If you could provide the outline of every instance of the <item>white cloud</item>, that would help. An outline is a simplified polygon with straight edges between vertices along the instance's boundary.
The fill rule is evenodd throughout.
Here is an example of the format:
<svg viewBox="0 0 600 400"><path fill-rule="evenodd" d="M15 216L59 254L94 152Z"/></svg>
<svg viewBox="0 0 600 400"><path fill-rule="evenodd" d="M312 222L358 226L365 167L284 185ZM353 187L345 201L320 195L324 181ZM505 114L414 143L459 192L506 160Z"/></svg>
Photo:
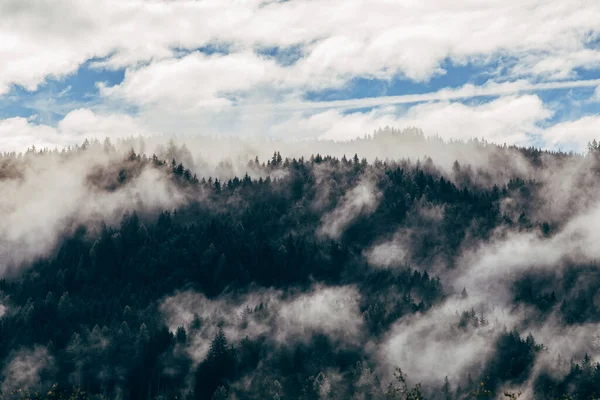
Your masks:
<svg viewBox="0 0 600 400"><path fill-rule="evenodd" d="M489 103L473 106L469 106L459 103L427 103L413 107L403 119L404 125L419 126L425 131L431 133L437 133L447 139L453 138L464 139L475 137L481 137L494 142L503 142L511 144L524 144L528 133L534 133L538 130L536 124L550 117L553 113L546 108L540 99L534 95L516 97L503 97Z"/></svg>
<svg viewBox="0 0 600 400"><path fill-rule="evenodd" d="M51 148L79 144L86 138L113 139L130 136L162 134L184 131L234 133L244 136L267 135L272 137L347 140L363 136L385 126L401 128L415 126L423 129L426 135L438 135L445 139L458 139L483 138L491 142L526 145L532 138L540 139L545 148L584 151L588 142L599 137L600 116L592 115L575 120L561 122L546 128L541 127L554 113L537 95L503 96L485 103L467 104L447 101L422 103L407 108L381 107L365 112L346 113L333 109L313 114L304 112L286 113L261 116L243 108L232 108L220 118L210 119L207 113L188 113L180 120L181 112L161 113L158 109L153 113L147 112L134 117L126 114L95 112L89 109L77 109L70 112L55 126L36 123L35 116L28 119L21 117L0 119L0 151L22 151L31 146Z"/></svg>
<svg viewBox="0 0 600 400"><path fill-rule="evenodd" d="M31 145L35 145L39 147L54 147L60 143L64 144L54 128L46 125L39 125L32 123L27 119L22 117L16 117L0 120L0 137L2 137L2 143L0 146L0 151L22 151Z"/></svg>
<svg viewBox="0 0 600 400"><path fill-rule="evenodd" d="M536 66L531 74L570 76L573 68L598 66L598 55L585 47L599 35L600 3L587 1L555 2L550 5L544 0L521 0L476 2L472 0L449 1L445 0L391 2L384 0L326 0L317 2L306 0L265 3L259 0L244 2L233 0L181 1L173 2L64 0L27 3L10 0L0 4L0 92L6 92L12 83L33 90L51 76L60 77L74 72L84 62L93 58L108 58L95 62L96 66L116 68L138 66L142 63L169 59L179 48L192 50L212 42L231 43L232 54L226 57L237 57L257 45L274 46L300 45L307 55L298 62L286 79L314 84L337 85L356 75L387 79L399 74L420 82L441 73L446 59L459 64L472 61L482 65L492 65L501 57ZM247 78L245 68L237 79L242 81ZM254 70L250 67L247 72L253 78Z"/></svg>
<svg viewBox="0 0 600 400"><path fill-rule="evenodd" d="M531 74L545 77L551 79L572 79L578 75L574 72L578 68L582 68L591 69L600 67L600 51L588 49L582 49L571 52L561 52L554 54L540 56L535 54L525 57L513 68L512 72L517 75L526 76Z"/></svg>
<svg viewBox="0 0 600 400"><path fill-rule="evenodd" d="M544 131L542 136L545 142L552 148L559 148L566 151L572 150L577 151L585 151L587 143L595 139L600 140L600 115L589 115L576 120L566 121L555 124Z"/></svg>
<svg viewBox="0 0 600 400"><path fill-rule="evenodd" d="M536 90L597 86L600 80L532 83L526 79L509 82L490 81L482 86L469 85L420 94L318 102L299 101L309 89L341 88L356 76L386 80L399 76L422 82L443 73L447 60L457 65L472 62L489 74L504 62L514 76L537 76L559 79L574 77L575 68L598 68L598 52L588 47L599 36L600 4L585 1L546 3L541 0L476 2L472 0L416 2L342 0L270 2L224 0L162 2L67 0L24 3L11 0L0 3L0 94L7 92L13 83L33 91L49 77L61 77L75 72L88 59L94 68L126 68L124 82L100 89L108 105L115 98L139 109L136 118L106 112L101 115L79 110L69 113L57 127L44 127L19 118L0 121L1 128L10 139L1 148L21 150L32 144L47 146L71 144L80 136L144 132L179 133L220 133L290 135L296 132L305 136L342 139L358 136L384 125L399 126L418 125L428 133L464 138L476 136L507 143L522 143L550 113L533 95L495 100L487 105L467 106L449 101L471 97L517 95ZM257 55L256 48L293 46L301 56L293 65L283 66L267 56ZM366 113L343 114L334 111L312 114L316 109L373 107L434 101L445 101L414 106L402 113L385 107ZM208 56L195 49L215 42L229 51ZM305 111L290 116L290 111Z"/></svg>
<svg viewBox="0 0 600 400"><path fill-rule="evenodd" d="M534 95L515 96L502 97L487 103L471 105L454 102L433 102L416 105L407 109L405 113L400 113L394 108L381 108L366 112L358 112L347 114L331 110L305 117L299 114L289 120L272 127L271 134L282 134L286 132L292 136L313 136L320 135L324 138L339 140L351 139L369 133L382 126L394 126L398 127L417 126L423 129L426 134L431 135L437 134L446 139L454 138L465 139L476 137L496 142L505 142L509 144L522 144L528 139L527 135L539 132L538 124L551 116L553 112L545 107L540 98Z"/></svg>
<svg viewBox="0 0 600 400"><path fill-rule="evenodd" d="M180 112L195 111L202 108L211 107L219 108L230 104L230 100L223 97L224 94L248 89L261 83L274 82L282 76L283 70L274 61L261 58L250 52L239 53L228 56L219 55L207 56L197 51L179 59L170 59L161 61L136 69L127 71L124 81L120 85L100 89L104 95L121 97L135 104Z"/></svg>
<svg viewBox="0 0 600 400"><path fill-rule="evenodd" d="M101 89L105 95L127 100L141 106L140 118L157 130L192 133L203 132L245 135L262 135L266 132L273 136L312 137L318 136L333 139L348 139L363 135L383 126L420 126L428 133L438 133L446 138L455 137L461 138L484 137L489 140L514 144L521 143L526 139L525 133L534 133L536 124L550 117L550 111L537 96L523 94L530 91L591 87L598 85L600 80L588 80L533 83L523 80L502 83L490 81L480 86L469 84L456 88L446 88L428 93L328 101L295 101L292 89L302 87L303 81L285 68L250 53L233 56L207 56L197 52L178 60L166 60L128 72L123 84ZM427 105L413 106L402 116L392 107L382 107L367 113L359 112L344 114L334 109L343 110L431 102ZM466 106L450 101L460 99L504 96L485 105ZM231 98L243 91L252 91L252 98L242 97L236 107L226 107L232 102L223 95L228 92ZM279 102L273 102L274 91L278 89L293 94ZM314 112L325 109L330 110L319 113ZM432 103L441 99L443 103ZM448 122L441 124L440 118ZM453 121L461 124L452 126ZM245 73L246 79L239 79ZM263 90L256 89L262 85Z"/></svg>
<svg viewBox="0 0 600 400"><path fill-rule="evenodd" d="M337 140L343 140L352 139L372 132L376 129L383 126L396 126L399 121L395 115L397 110L381 109L375 109L368 112L357 112L349 114L344 114L338 111L332 110L325 111L317 114L309 115L298 113L283 121L272 125L269 130L270 136L280 136L287 135L293 137L303 137L310 138L319 137Z"/></svg>
<svg viewBox="0 0 600 400"><path fill-rule="evenodd" d="M590 100L594 102L600 102L600 85L598 85L595 90Z"/></svg>
<svg viewBox="0 0 600 400"><path fill-rule="evenodd" d="M58 128L61 134L79 138L92 137L105 138L103 137L115 138L129 136L135 136L149 134L150 132L140 126L139 122L134 118L128 115L122 114L98 114L89 109L76 109L65 116L59 123Z"/></svg>
<svg viewBox="0 0 600 400"><path fill-rule="evenodd" d="M142 127L140 122L131 116L120 114L99 114L87 109L78 109L70 112L59 123L57 127L35 123L34 118L15 117L6 119L0 119L0 136L2 140L0 147L0 152L20 152L33 145L40 149L46 147L52 149L56 147L60 148L72 145L81 144L85 138L94 138L103 139L107 137L114 138L151 134L152 132Z"/></svg>
<svg viewBox="0 0 600 400"><path fill-rule="evenodd" d="M411 104L430 101L442 100L446 101L482 97L493 97L507 95L515 95L529 92L562 89L570 89L590 87L594 87L600 83L600 79L591 79L589 80L560 81L535 83L524 80L520 80L509 82L498 82L491 80L482 85L478 86L471 84L466 84L457 88L445 88L432 92L425 93L393 96L384 96L328 101L293 101L277 104L268 105L278 109L303 110L312 110L329 108L352 109L401 104ZM260 105L255 108L265 107L265 105Z"/></svg>

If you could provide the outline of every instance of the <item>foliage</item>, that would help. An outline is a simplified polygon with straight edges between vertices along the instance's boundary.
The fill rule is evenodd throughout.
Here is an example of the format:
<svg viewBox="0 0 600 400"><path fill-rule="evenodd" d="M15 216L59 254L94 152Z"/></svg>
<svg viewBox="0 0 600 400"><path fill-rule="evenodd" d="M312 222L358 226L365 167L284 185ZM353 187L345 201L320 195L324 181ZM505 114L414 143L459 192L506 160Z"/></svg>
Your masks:
<svg viewBox="0 0 600 400"><path fill-rule="evenodd" d="M556 227L549 221L535 220L528 214L527 204L508 211L502 205L510 198L527 198L540 189L538 183L513 176L492 185L486 174L455 162L452 175L437 169L432 160L369 162L356 156L342 159L317 154L309 159L288 159L277 152L266 163L250 162L257 177L244 176L225 180L196 176L180 162L131 153L118 163L91 173L87 183L96 190L117 191L136 178L145 167L159 170L183 192L188 200L184 207L153 213L130 209L117 225L83 226L61 239L52 254L20 267L26 272L0 281L0 289L10 310L0 319L0 357L6 365L17 351L44 345L52 359L53 368L39 369L46 387L57 382L42 394L25 391L4 394L6 398L78 400L93 398L152 399L285 399L308 398L421 399L488 398L502 394L503 384L524 384L531 376L534 361L545 348L532 337L511 329L493 341L494 352L481 369L471 371L475 379L452 382L446 377L440 389L410 384L400 367L389 385L383 385L364 343L383 340L392 326L404 317L424 315L450 296L468 299L467 289L446 287L426 266L454 269L461 248L489 240L495 232L515 228L546 237L554 234ZM344 344L322 332L284 344L262 334L244 338L242 317L235 334L220 328L208 338L197 333L216 321L195 315L188 325L169 330L160 309L161 301L183 289L203 294L209 299L242 296L261 290L280 290L286 294L306 292L319 284L323 287L354 285L360 293L359 312L364 324L365 342ZM513 288L514 302L535 308L542 319L558 306L565 325L600 320L594 299L599 280L596 265L578 266L572 276L519 276ZM563 376L547 373L538 374L534 387L539 398L589 398L600 394L600 366L587 358L573 363ZM323 226L364 181L374 190L372 212L356 212L336 234L324 234ZM367 251L400 231L410 254L404 259L377 269ZM460 311L449 331L485 330L490 321L473 309ZM272 320L273 310L263 303L248 305L247 315ZM5 161L0 171L3 179L19 179L12 162ZM534 149L519 149L539 165L549 156ZM200 359L193 357L192 346L208 348ZM572 283L583 276L592 277L574 292ZM506 398L517 399L520 393L505 393ZM439 365L441 376L452 372Z"/></svg>

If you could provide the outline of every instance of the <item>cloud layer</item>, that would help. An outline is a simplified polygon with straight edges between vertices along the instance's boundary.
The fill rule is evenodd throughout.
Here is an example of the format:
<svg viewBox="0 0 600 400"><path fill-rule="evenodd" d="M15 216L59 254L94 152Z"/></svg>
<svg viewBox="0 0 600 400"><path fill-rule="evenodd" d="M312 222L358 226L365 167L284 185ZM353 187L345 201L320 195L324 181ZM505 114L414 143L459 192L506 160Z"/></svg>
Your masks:
<svg viewBox="0 0 600 400"><path fill-rule="evenodd" d="M103 2L64 0L26 3L10 0L0 4L0 96L12 93L15 87L34 92L49 84L90 69L98 73L96 100L91 112L79 99L68 107L53 105L60 118L54 132L42 125L28 124L23 115L10 115L0 121L2 135L10 139L5 148L23 149L34 141L49 145L72 143L72 134L98 136L117 132L204 133L345 139L368 133L382 125L419 125L428 133L454 138L479 137L506 143L541 143L530 135L540 135L542 146L580 150L590 136L594 115L586 120L583 112L567 119L549 122L556 106L527 91L582 89L599 86L594 76L600 67L599 34L600 5L586 0L545 2L541 0L476 2L471 0L416 2L312 0L274 1L107 1ZM351 88L361 78L384 88L369 98ZM124 80L101 82L102 72L110 70L124 71ZM490 104L466 104L460 101L479 96L492 96ZM539 128L561 122L544 136ZM407 108L397 106L408 103L425 103ZM397 95L385 96L394 85ZM575 139L565 137L574 129ZM443 83L427 86L438 78ZM339 93L329 99L327 92Z"/></svg>
<svg viewBox="0 0 600 400"><path fill-rule="evenodd" d="M599 34L600 7L596 3L582 0L571 2L556 1L549 5L542 0L475 2L471 0L391 3L386 1L328 0L317 3L305 0L285 2L255 0L242 3L231 1L176 2L116 1L103 2L62 0L58 2L45 1L26 4L16 1L2 2L0 30L4 38L0 56L4 60L0 87L5 91L14 83L33 90L48 77L71 74L85 61L94 58L96 67L135 68L148 61L173 59L181 50L192 50L214 43L222 43L231 47L232 53L221 62L203 56L194 61L207 73L202 80L215 83L210 72L221 72L218 83L232 85L227 78L238 72L237 67L221 69L225 65L233 65L243 56L249 62L253 56L242 53L257 47L281 47L298 46L304 56L294 64L288 81L297 80L299 84L319 82L326 86L335 85L354 76L366 76L387 79L399 74L417 82L445 73L444 60L460 65L468 62L487 63L500 59L507 64L512 74L521 75L526 70L542 76L571 77L577 67L590 68L598 66L599 56L593 45ZM254 65L243 71L242 85L249 85L245 78L275 66L254 57ZM166 68L181 69L179 62L169 61Z"/></svg>

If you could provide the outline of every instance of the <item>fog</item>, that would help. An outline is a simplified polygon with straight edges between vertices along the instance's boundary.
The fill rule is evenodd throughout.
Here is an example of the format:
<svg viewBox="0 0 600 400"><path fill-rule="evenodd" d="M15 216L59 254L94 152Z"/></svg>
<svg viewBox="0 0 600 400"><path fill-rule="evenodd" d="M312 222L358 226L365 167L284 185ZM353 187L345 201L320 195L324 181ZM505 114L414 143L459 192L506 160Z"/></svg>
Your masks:
<svg viewBox="0 0 600 400"><path fill-rule="evenodd" d="M0 207L3 217L0 223L0 275L7 273L8 268L47 254L52 250L62 236L70 234L82 224L93 229L105 224L114 224L119 222L124 212L135 210L140 213L175 208L187 202L186 196L171 183L160 170L145 168L125 185L112 191L104 190L102 179L117 180L111 166L122 161L119 154L108 155L101 152L87 151L64 158L49 156L26 156L17 168L18 178L0 180Z"/></svg>
<svg viewBox="0 0 600 400"><path fill-rule="evenodd" d="M182 292L167 298L161 303L160 308L171 330L175 331L178 327L183 326L192 332L190 345L187 350L196 362L200 362L206 354L211 340L219 329L223 329L228 338L235 343L246 337L254 338L263 335L274 341L280 346L290 345L297 342L308 341L315 332L323 333L337 340L340 344L357 342L362 334L362 322L358 308L360 294L352 286L340 287L327 287L315 286L311 290L301 293L284 293L280 291L269 291L259 290L240 298L229 298L225 296L216 300L210 300L200 293L190 292ZM196 315L200 318L201 323L198 329L190 328Z"/></svg>
<svg viewBox="0 0 600 400"><path fill-rule="evenodd" d="M3 156L0 183L0 276L15 279L28 270L33 261L52 256L63 240L85 229L84 235L92 241L107 226L118 226L124 215L134 212L150 220L163 211L173 211L194 204L213 210L245 209L250 201L237 190L224 203L210 196L203 187L192 189L173 180L169 168L180 163L201 181L217 179L226 182L234 177L267 178L280 183L281 196L289 196L290 159L312 162L308 175L316 188L312 196L298 199L285 210L306 207L315 219L313 243L339 242L346 245L344 234L390 206L410 210L401 222L384 220L379 230L349 245L357 255L351 267L369 274L392 274L409 268L438 277L445 290L444 297L429 308L402 314L373 335L368 329L366 288L340 274L337 281L320 281L310 274L307 284L262 286L253 284L240 291L227 287L219 296L209 296L189 284L159 298L154 305L173 335L183 326L189 340L174 347L172 357L188 357L196 368L206 359L213 339L221 329L233 347L245 340L265 340L276 350L309 343L317 334L326 336L336 351L361 348L363 359L383 381L392 379L393 368L400 365L412 381L436 388L447 377L452 382L464 382L468 376L477 376L496 353L496 343L503 334L515 328L524 337L530 333L545 349L536 357L527 381L505 387L531 394L536 377L542 373L562 374L556 358L581 360L586 354L600 362L599 321L564 324L560 302L543 313L517 298L515 285L527 276L561 280L566 272L597 264L600 216L595 159L591 156L542 153L532 157L525 150L475 141L446 143L412 128L401 131L385 129L373 136L346 142L270 140L198 137L135 137L115 143L86 143L85 148ZM461 232L447 230L452 204L430 202L426 188L414 199L406 195L386 199L385 185L391 181L391 172L400 170L412 178L424 171L435 182L449 182L465 199L481 190L496 198L492 211L505 220L484 234L476 219ZM5 363L3 391L39 384L54 368L53 357L45 347L37 346L13 351ZM321 397L342 388L343 372L329 367L313 378ZM417 302L424 296L410 287L406 293L395 287L382 287L378 294L388 315L398 297L413 296ZM84 345L71 338L70 348L104 349L108 339L95 327ZM231 384L239 390L255 386L268 372L261 363L256 370ZM584 271L569 289L545 285L568 300L589 285ZM0 306L0 318L20 311L7 300ZM462 326L463 312L474 311L478 326ZM444 250L454 235L462 235L457 248L449 252ZM149 160L153 154L167 164L159 168ZM319 161L320 156L334 156L343 161ZM84 375L77 369L71 375L76 383ZM278 392L276 383L264 381L271 391ZM187 374L188 389L194 384L192 374ZM366 368L357 380L369 380ZM593 306L600 309L596 295ZM296 232L293 225L284 232Z"/></svg>

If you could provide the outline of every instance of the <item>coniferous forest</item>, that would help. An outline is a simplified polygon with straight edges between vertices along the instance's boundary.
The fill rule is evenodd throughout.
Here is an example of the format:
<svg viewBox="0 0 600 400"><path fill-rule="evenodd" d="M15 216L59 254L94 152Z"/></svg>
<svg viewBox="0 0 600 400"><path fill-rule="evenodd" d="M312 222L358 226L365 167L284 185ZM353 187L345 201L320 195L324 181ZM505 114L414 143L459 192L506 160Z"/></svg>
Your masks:
<svg viewBox="0 0 600 400"><path fill-rule="evenodd" d="M196 155L210 150L171 144L171 151L153 152L134 146L135 139L117 145L94 141L63 150L31 149L25 154L6 153L0 160L2 226L0 300L0 377L3 398L142 399L367 399L600 399L600 253L598 249L600 149L594 141L586 154L570 154L476 142L448 143L388 130L388 142L418 141L445 153L444 161L461 148L461 157L449 163L432 157L394 157L394 147L381 157L356 153L333 155L321 153L317 143L312 154L289 156L277 150L266 160L251 154L230 174L202 168ZM358 148L379 140L377 135L359 140Z"/></svg>

